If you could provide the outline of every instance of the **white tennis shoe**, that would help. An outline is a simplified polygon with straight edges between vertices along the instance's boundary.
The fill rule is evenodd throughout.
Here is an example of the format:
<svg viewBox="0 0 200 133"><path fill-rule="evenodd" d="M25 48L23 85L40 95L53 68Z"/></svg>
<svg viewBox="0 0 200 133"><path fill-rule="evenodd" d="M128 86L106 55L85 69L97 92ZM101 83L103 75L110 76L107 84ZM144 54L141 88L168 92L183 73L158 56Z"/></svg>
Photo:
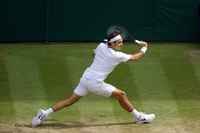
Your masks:
<svg viewBox="0 0 200 133"><path fill-rule="evenodd" d="M136 124L148 123L152 121L155 117L155 115L153 114L146 114L142 112L139 113L141 114L136 120L135 118Z"/></svg>
<svg viewBox="0 0 200 133"><path fill-rule="evenodd" d="M40 109L37 114L32 120L32 127L36 127L42 124L45 119L46 119L46 115L44 110Z"/></svg>

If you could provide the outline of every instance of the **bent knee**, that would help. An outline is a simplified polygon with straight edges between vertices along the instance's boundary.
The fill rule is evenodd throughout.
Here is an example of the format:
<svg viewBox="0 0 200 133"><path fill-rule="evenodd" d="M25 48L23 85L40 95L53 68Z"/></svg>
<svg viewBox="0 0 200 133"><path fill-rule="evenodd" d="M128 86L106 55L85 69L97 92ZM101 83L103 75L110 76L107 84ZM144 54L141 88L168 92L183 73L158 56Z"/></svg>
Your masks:
<svg viewBox="0 0 200 133"><path fill-rule="evenodd" d="M112 94L112 97L123 100L123 99L127 99L126 93L124 91L118 90Z"/></svg>
<svg viewBox="0 0 200 133"><path fill-rule="evenodd" d="M125 92L123 91L122 90L119 94L120 99L126 99L127 97Z"/></svg>

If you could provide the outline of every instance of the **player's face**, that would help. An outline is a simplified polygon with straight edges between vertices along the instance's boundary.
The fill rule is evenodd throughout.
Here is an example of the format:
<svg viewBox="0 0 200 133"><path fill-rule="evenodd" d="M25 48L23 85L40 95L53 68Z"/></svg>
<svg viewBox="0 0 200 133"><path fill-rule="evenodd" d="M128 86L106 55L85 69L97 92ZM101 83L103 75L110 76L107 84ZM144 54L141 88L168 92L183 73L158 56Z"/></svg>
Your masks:
<svg viewBox="0 0 200 133"><path fill-rule="evenodd" d="M123 45L123 40L122 39L123 38L119 39L118 40L114 42L114 49L117 50L121 50L121 49Z"/></svg>

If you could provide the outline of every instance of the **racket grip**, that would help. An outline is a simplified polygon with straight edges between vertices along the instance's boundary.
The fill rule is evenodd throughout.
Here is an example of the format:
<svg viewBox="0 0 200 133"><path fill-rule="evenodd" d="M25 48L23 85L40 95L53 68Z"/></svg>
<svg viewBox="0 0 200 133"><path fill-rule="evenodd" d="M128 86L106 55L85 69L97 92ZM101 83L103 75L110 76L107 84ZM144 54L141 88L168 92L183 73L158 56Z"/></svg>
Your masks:
<svg viewBox="0 0 200 133"><path fill-rule="evenodd" d="M140 44L141 44L141 41L137 40L135 40L135 43Z"/></svg>

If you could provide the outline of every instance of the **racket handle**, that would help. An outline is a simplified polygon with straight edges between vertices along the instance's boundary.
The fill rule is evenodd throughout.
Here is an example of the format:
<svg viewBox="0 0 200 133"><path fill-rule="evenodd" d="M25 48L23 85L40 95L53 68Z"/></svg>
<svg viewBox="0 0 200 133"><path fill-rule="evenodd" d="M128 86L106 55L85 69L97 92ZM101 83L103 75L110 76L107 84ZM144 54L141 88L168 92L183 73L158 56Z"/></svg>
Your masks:
<svg viewBox="0 0 200 133"><path fill-rule="evenodd" d="M141 44L141 41L137 40L135 40L135 43L140 44Z"/></svg>

